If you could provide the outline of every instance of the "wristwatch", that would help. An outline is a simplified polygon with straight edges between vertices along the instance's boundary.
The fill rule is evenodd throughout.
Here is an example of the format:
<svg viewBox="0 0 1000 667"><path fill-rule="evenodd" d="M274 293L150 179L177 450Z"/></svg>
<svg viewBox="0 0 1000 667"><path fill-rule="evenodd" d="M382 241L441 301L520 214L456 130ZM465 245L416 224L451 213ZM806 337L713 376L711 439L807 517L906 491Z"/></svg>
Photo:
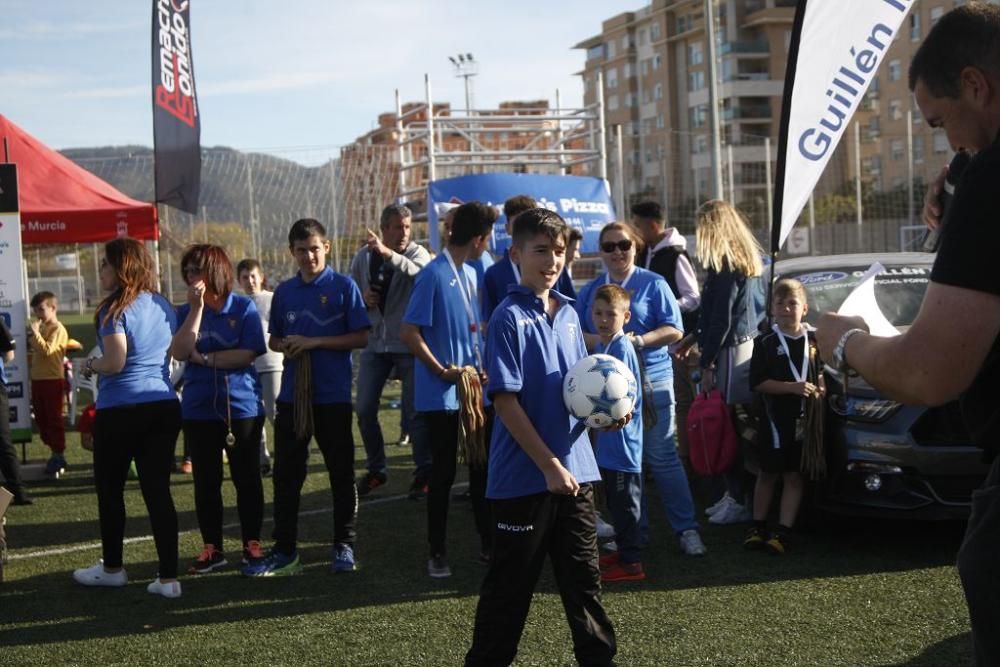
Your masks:
<svg viewBox="0 0 1000 667"><path fill-rule="evenodd" d="M846 331L841 337L834 348L832 354L832 358L833 366L839 371L844 372L850 368L845 355L846 345L850 338L859 333L868 333L863 329L857 328L853 328Z"/></svg>

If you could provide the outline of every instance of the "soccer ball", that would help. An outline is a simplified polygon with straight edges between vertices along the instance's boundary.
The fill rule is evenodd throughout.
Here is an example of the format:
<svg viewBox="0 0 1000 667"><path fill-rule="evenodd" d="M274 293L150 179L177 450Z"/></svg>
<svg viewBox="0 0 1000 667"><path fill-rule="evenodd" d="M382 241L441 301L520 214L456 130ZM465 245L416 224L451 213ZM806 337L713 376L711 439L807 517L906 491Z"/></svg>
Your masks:
<svg viewBox="0 0 1000 667"><path fill-rule="evenodd" d="M594 354L581 359L572 367L564 378L563 389L564 402L572 415L584 421L590 428L604 428L625 417L634 409L637 398L638 388L636 379L628 367L618 359L606 354Z"/></svg>

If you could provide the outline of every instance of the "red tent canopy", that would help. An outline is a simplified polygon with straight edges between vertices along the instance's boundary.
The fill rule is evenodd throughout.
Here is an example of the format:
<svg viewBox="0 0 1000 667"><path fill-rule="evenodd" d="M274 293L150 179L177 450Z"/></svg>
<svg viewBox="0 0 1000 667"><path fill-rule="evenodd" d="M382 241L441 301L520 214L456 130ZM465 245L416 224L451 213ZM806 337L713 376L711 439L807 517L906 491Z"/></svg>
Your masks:
<svg viewBox="0 0 1000 667"><path fill-rule="evenodd" d="M102 242L121 236L128 236L142 240L156 240L158 236L157 211L155 205L131 199L110 185L28 134L0 114L0 138L7 143L8 161L17 165L23 243L79 243Z"/></svg>

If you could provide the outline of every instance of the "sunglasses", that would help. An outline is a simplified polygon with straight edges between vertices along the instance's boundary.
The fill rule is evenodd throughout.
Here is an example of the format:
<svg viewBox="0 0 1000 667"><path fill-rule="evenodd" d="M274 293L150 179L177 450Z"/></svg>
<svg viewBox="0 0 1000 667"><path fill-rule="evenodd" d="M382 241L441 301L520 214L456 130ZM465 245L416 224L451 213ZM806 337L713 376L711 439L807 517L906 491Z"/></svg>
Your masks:
<svg viewBox="0 0 1000 667"><path fill-rule="evenodd" d="M606 253L612 253L617 249L623 252L628 252L633 246L633 241L626 239L615 242L602 242L600 245L602 251Z"/></svg>

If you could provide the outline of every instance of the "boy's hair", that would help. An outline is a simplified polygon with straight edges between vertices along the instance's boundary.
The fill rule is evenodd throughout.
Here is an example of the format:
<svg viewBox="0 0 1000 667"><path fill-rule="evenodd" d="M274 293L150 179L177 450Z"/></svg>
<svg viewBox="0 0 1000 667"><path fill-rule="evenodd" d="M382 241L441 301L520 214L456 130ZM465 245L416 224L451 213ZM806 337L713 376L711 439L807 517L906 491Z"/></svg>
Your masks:
<svg viewBox="0 0 1000 667"><path fill-rule="evenodd" d="M245 258L239 262L236 268L236 273L237 279L244 271L251 272L255 269L263 275L262 266L258 260L251 258Z"/></svg>
<svg viewBox="0 0 1000 667"><path fill-rule="evenodd" d="M621 286L609 283L601 286L595 291L594 301L601 300L615 307L622 305L627 312L630 308L631 301L629 293Z"/></svg>
<svg viewBox="0 0 1000 667"><path fill-rule="evenodd" d="M568 244L570 228L559 214L548 209L539 207L526 210L516 217L512 231L512 243L520 248L538 234L544 234L554 241L562 240L564 244Z"/></svg>
<svg viewBox="0 0 1000 667"><path fill-rule="evenodd" d="M180 263L185 282L187 282L187 276L183 269L187 266L193 266L201 269L204 282L207 287L219 297L226 298L231 293L234 281L233 267L225 251L221 246L208 244L195 244L187 248L182 257Z"/></svg>
<svg viewBox="0 0 1000 667"><path fill-rule="evenodd" d="M311 218L304 218L296 221L291 227L288 234L289 247L293 246L296 241L304 241L313 236L317 236L324 239L326 238L326 231L324 227L318 220Z"/></svg>
<svg viewBox="0 0 1000 667"><path fill-rule="evenodd" d="M568 237L567 244L570 242L575 241L578 243L583 241L583 233L580 229L571 226Z"/></svg>
<svg viewBox="0 0 1000 667"><path fill-rule="evenodd" d="M536 200L530 196L526 195L516 195L509 198L503 203L503 212L509 222L518 215L537 206Z"/></svg>
<svg viewBox="0 0 1000 667"><path fill-rule="evenodd" d="M380 229L386 229L394 217L398 217L404 219L412 217L412 212L410 208L404 204L390 204L383 209L380 218Z"/></svg>
<svg viewBox="0 0 1000 667"><path fill-rule="evenodd" d="M914 90L918 81L922 81L929 92L936 97L958 98L960 94L960 73L967 67L974 67L993 79L1000 78L1000 8L982 3L972 3L954 9L943 16L931 29L923 43L919 46L910 64L908 82L910 91Z"/></svg>
<svg viewBox="0 0 1000 667"><path fill-rule="evenodd" d="M58 301L56 295L49 291L41 291L33 296L30 302L30 306L34 308L38 307L45 303L49 303L54 307L58 306Z"/></svg>
<svg viewBox="0 0 1000 667"><path fill-rule="evenodd" d="M654 220L662 223L665 219L661 205L653 201L645 201L631 206L631 212L632 216L645 219Z"/></svg>
<svg viewBox="0 0 1000 667"><path fill-rule="evenodd" d="M794 296L799 298L803 304L807 304L807 293L803 284L798 280L791 278L782 278L775 282L772 292L774 299L782 299Z"/></svg>
<svg viewBox="0 0 1000 667"><path fill-rule="evenodd" d="M464 203L453 211L455 211L451 229L451 235L449 243L456 246L464 246L475 238L489 234L495 221L499 217L495 208L477 201Z"/></svg>

